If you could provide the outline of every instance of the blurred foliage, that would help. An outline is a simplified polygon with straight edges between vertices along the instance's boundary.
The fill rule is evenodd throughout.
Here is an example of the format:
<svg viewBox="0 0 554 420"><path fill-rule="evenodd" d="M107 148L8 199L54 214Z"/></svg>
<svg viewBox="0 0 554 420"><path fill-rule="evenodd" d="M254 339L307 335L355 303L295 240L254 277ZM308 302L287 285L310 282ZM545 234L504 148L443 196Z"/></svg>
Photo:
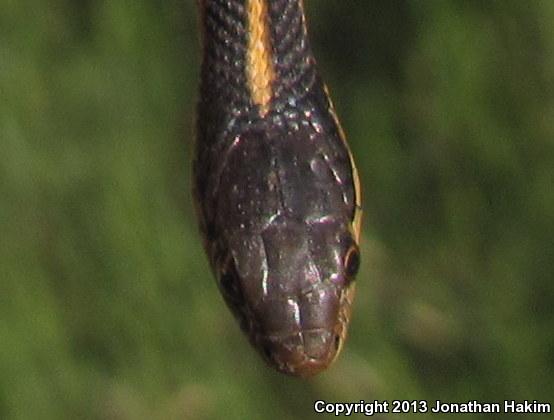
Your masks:
<svg viewBox="0 0 554 420"><path fill-rule="evenodd" d="M364 257L350 337L343 354L332 368L309 382L285 377L267 368L248 344L220 299L202 250L190 200L190 159L199 62L197 24L193 1L4 0L0 12L0 419L194 419L211 418L312 417L313 400L438 399L449 401L520 399L548 400L554 393L554 5L553 1L379 0L368 2L306 1L314 48L357 159L364 186Z"/></svg>

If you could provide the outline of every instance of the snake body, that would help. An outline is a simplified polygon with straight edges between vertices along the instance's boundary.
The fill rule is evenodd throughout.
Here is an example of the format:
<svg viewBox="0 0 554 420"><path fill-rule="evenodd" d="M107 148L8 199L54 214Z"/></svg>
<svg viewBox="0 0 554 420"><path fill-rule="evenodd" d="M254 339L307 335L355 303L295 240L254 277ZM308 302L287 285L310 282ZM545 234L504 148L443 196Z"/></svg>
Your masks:
<svg viewBox="0 0 554 420"><path fill-rule="evenodd" d="M325 87L318 73L308 39L302 0L200 0L199 6L203 36L203 57L194 164L194 190L205 247L222 295L254 346L269 364L284 373L301 376L310 376L326 368L339 353L346 334L359 260L358 246L361 216L360 189L354 162Z"/></svg>

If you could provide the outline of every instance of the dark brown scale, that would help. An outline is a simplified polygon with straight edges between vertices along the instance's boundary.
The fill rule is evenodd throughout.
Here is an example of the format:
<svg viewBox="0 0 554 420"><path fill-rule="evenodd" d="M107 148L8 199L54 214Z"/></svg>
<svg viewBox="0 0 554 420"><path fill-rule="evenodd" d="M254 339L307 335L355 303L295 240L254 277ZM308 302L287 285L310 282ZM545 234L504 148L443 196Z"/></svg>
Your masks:
<svg viewBox="0 0 554 420"><path fill-rule="evenodd" d="M331 105L317 71L308 41L301 2L297 0L268 0L268 22L275 77L272 84L273 95L266 114L253 102L247 80L248 17L246 0L203 0L201 4L204 39L204 55L198 112L197 145L194 166L195 190L202 230L206 239L206 247L223 295L253 344L270 364L282 372L303 376L315 374L329 365L335 357L345 336L350 310L353 278L357 270L358 251L352 223L356 210L356 189L350 154L337 126Z"/></svg>

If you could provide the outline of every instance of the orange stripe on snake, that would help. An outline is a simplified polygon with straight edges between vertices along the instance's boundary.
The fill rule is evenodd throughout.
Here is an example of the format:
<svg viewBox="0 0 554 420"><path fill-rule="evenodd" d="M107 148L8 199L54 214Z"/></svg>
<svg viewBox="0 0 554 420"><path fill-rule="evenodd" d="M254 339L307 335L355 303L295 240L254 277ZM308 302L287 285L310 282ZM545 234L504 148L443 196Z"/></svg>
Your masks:
<svg viewBox="0 0 554 420"><path fill-rule="evenodd" d="M262 115L266 114L268 110L270 101L273 93L271 84L275 77L272 59L272 50L271 46L268 22L268 13L266 0L248 0L248 7L247 11L248 21L248 32L249 36L247 50L247 79L251 97L253 102L260 107L260 111Z"/></svg>

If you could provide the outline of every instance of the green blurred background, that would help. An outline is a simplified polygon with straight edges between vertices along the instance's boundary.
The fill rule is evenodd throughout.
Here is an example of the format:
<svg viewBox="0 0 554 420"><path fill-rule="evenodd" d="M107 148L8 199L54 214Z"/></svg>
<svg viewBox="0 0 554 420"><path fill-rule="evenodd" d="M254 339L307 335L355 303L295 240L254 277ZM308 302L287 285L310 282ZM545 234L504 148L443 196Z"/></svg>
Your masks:
<svg viewBox="0 0 554 420"><path fill-rule="evenodd" d="M246 341L220 298L200 244L190 194L190 162L199 65L199 44L194 1L135 0L5 0L0 3L0 419L188 419L284 417L310 418L314 400L437 399L448 401L530 399L554 401L554 1L387 0L366 1L306 0L314 49L357 160L364 187L363 260L349 341L335 366L314 379L304 381L280 375L267 368Z"/></svg>

